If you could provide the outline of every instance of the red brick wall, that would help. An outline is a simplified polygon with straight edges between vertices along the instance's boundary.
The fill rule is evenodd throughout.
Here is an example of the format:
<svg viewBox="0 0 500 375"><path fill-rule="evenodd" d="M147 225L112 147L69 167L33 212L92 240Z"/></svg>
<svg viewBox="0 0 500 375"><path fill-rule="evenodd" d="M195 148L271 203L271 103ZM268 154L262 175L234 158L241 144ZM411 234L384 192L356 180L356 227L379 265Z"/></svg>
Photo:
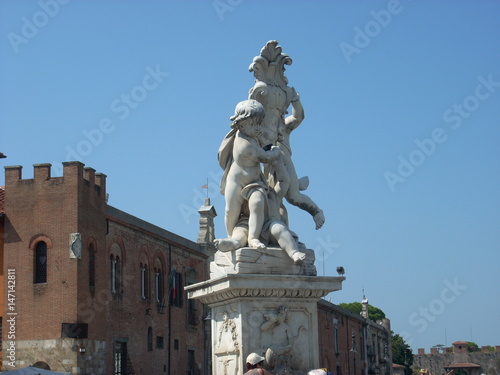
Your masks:
<svg viewBox="0 0 500 375"><path fill-rule="evenodd" d="M346 371L350 374L361 374L364 367L363 360L361 356L361 330L362 326L360 321L349 318L349 316L340 314L318 303L319 348L320 346L320 367L328 369L332 374L336 374L337 366L340 366L340 373L345 375ZM338 335L338 355L335 351L334 336L335 331L334 318L338 321L337 325ZM352 333L354 332L357 351L356 353L351 352L352 344Z"/></svg>
<svg viewBox="0 0 500 375"><path fill-rule="evenodd" d="M4 252L4 270L16 269L16 308L18 323L16 329L17 340L61 338L61 322L76 322L76 299L78 283L77 270L77 259L69 259L69 233L78 232L77 205L77 198L82 187L82 163L67 164L64 169L64 177L50 178L50 165L36 165L33 179L21 179L21 168L7 168L6 173L5 202L6 220ZM47 242L47 283L34 285L34 249L40 240Z"/></svg>
<svg viewBox="0 0 500 375"><path fill-rule="evenodd" d="M116 337L126 338L131 363L136 373L163 373L164 366L168 370L169 335L171 348L171 374L179 374L186 371L188 349L194 349L197 363L203 364L203 321L201 304L197 307L198 325L187 324L187 298L184 291L180 291L184 295L182 308L171 306L170 335L169 331L169 308L162 314L158 312L155 300L155 287L154 268L161 264L165 292L168 296L169 274L172 268L184 275L187 269L197 269L198 281L202 281L205 264L205 258L189 249L185 249L160 238L109 218L108 250L105 262L109 271L110 267L110 257L114 243L120 244L123 270L123 292L121 296L112 296L106 318L107 331L107 341L111 342ZM149 300L143 300L140 291L140 263L148 261L149 277ZM153 330L153 351L147 351L147 336L149 326ZM164 349L156 349L156 336L164 336ZM107 363L112 364L112 351L109 350ZM179 341L179 349L174 349L174 339ZM110 279L110 271L103 274Z"/></svg>
<svg viewBox="0 0 500 375"><path fill-rule="evenodd" d="M88 351L83 355L77 356L81 366L91 361L92 356L90 340L106 341L106 373L113 373L113 346L116 339L123 339L128 343L129 363L137 374L156 374L165 373L180 374L186 371L188 350L194 350L196 363L203 364L204 352L204 330L201 304L197 302L197 324L189 324L187 320L187 298L184 291L184 303L182 308L172 307L163 314L158 313L154 295L154 264L161 264L164 288L168 292L168 277L172 267L185 277L187 271L194 269L198 275L197 282L205 279L205 257L199 250L198 245L162 230L155 231L144 229L143 222L124 213L119 218L110 213L106 202L106 177L78 162L64 163L64 177L51 177L49 164L36 165L33 179L22 179L21 167L6 167L5 225L4 248L4 270L16 269L16 311L18 315L16 329L16 340L34 340L61 339L61 323L88 323ZM33 284L34 248L40 239L48 244L47 283ZM111 294L110 254L118 249L122 263L122 293L115 295ZM149 264L149 300L142 299L140 292L140 264L145 258ZM81 259L70 258L69 233L80 233L83 245ZM89 286L89 250L91 246L96 250L95 288ZM147 341L149 326L153 334L153 350L148 352ZM164 349L156 348L156 336L164 337ZM174 349L174 339L179 341L179 350ZM18 360L22 358L22 352L18 351ZM4 339L6 328L4 319Z"/></svg>
<svg viewBox="0 0 500 375"><path fill-rule="evenodd" d="M388 340L389 333L380 325L370 321L322 300L318 305L319 348L320 352L320 367L328 369L333 375L340 374L364 374L365 366L377 368L380 374L390 374L392 364L388 353L385 359L384 347ZM335 322L337 322L338 349L336 349L334 340L335 334ZM353 345L353 332L356 352L352 351ZM366 340L363 333L363 326L366 326ZM388 344L388 351L391 345Z"/></svg>

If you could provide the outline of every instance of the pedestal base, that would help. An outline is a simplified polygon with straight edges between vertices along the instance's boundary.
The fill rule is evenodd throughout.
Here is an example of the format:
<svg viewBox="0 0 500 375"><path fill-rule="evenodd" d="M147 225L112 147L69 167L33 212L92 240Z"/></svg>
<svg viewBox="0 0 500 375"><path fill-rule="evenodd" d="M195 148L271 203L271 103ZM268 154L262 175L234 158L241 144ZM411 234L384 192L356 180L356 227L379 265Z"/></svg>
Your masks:
<svg viewBox="0 0 500 375"><path fill-rule="evenodd" d="M333 291L340 290L344 277L318 277L310 276L230 274L225 276L186 287L188 298L198 299L211 308L212 326L211 330L212 356L212 375L243 375L246 371L245 361L248 354L254 352L266 357L266 366L273 374L304 375L311 369L319 367L317 300Z"/></svg>
<svg viewBox="0 0 500 375"><path fill-rule="evenodd" d="M288 275L293 275L316 276L317 272L314 264L315 260L315 252L300 245L299 250L305 254L305 260L300 264L295 264L290 258L284 250L276 247L267 247L263 249L256 249L244 247L234 251L225 252L219 251L215 252L214 260L210 265L210 275L211 279L229 274L265 274Z"/></svg>

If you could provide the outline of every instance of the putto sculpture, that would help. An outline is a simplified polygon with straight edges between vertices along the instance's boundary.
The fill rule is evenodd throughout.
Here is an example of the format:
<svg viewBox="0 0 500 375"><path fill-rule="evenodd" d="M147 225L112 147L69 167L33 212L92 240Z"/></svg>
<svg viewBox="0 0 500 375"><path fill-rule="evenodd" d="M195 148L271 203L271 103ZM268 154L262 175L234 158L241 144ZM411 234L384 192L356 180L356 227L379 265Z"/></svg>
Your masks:
<svg viewBox="0 0 500 375"><path fill-rule="evenodd" d="M254 58L249 70L253 72L256 79L254 86L250 89L249 97L258 101L264 105L266 113L263 123L263 129L259 139L262 145L279 145L282 154L280 162L274 164L283 167L281 178L276 179L277 171L270 168L266 174L269 179L270 188L276 191L279 201L284 197L291 204L307 211L312 215L317 229L321 228L325 220L322 210L306 195L299 191L307 188L307 179L299 180L291 158L290 133L300 125L304 118L304 110L300 101L300 97L295 88L288 86L288 80L284 74L286 65L291 65L293 60L287 55L282 53L282 50L277 41L269 41L261 51L260 55ZM292 114L285 118L290 103L292 107Z"/></svg>
<svg viewBox="0 0 500 375"><path fill-rule="evenodd" d="M298 241L298 236L290 230L285 201L310 213L318 230L326 222L323 212L311 198L302 192L307 188L309 182L307 177L299 179L292 161L292 153L290 145L290 135L304 120L304 112L298 92L288 85L288 80L284 74L285 66L292 63L291 57L283 53L277 41L269 41L261 50L260 55L255 57L249 67L255 78L254 86L249 90L248 99L240 102L236 106L234 115L230 117L230 132L224 137L218 152L218 161L224 172L220 189L225 198L225 223L227 238L216 239L217 252L211 269L212 275L232 273L262 273L315 275L314 252ZM287 116L287 109L292 106L292 114ZM253 264L261 264L266 266L258 269ZM289 260L283 263L283 252Z"/></svg>

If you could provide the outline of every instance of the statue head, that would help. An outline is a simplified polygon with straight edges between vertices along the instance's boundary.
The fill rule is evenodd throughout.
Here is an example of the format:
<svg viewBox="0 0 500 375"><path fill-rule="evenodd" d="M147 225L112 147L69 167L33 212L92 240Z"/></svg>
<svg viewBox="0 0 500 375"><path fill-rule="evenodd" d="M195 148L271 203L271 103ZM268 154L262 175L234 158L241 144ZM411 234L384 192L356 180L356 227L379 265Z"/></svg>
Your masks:
<svg viewBox="0 0 500 375"><path fill-rule="evenodd" d="M258 123L262 122L264 118L265 114L265 109L263 105L254 99L250 99L239 102L236 106L234 115L230 117L231 122L232 120L231 127L233 128L237 127L238 123L246 119L251 118L255 118Z"/></svg>

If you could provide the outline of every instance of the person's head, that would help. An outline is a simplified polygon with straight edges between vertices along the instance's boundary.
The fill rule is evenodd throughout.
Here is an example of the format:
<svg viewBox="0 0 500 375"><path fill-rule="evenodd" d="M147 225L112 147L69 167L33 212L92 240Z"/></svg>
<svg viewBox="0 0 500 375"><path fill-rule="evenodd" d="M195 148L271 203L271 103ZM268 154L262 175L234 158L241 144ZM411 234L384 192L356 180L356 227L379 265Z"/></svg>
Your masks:
<svg viewBox="0 0 500 375"><path fill-rule="evenodd" d="M257 101L252 99L250 99L238 103L236 106L234 115L230 117L231 122L232 120L231 127L233 128L240 129L240 125L249 121L246 119L252 119L254 123L260 125L264 118L265 114L265 109L263 105Z"/></svg>
<svg viewBox="0 0 500 375"><path fill-rule="evenodd" d="M308 375L327 375L327 374L324 370L320 369L314 369L316 370L312 370L308 372Z"/></svg>
<svg viewBox="0 0 500 375"><path fill-rule="evenodd" d="M247 369L251 369L259 367L262 367L264 362L265 358L261 356L256 353L252 353L247 356L246 363Z"/></svg>

